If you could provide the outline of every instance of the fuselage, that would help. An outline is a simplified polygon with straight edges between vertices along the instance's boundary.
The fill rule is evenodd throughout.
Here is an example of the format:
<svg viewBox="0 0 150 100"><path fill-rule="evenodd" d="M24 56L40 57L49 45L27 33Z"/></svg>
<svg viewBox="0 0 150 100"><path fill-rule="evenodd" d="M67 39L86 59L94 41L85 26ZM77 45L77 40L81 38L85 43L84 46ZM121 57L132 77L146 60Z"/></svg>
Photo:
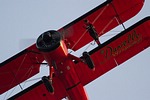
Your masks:
<svg viewBox="0 0 150 100"><path fill-rule="evenodd" d="M43 41L44 36L41 35L38 39L40 40L37 40L37 47L41 52L43 54L44 58L47 62L50 67L54 67L54 73L55 77L58 77L63 84L67 92L69 100L88 100L88 98L86 94L86 92L83 85L81 83L78 77L74 68L76 67L75 62L74 64L73 59L71 59L69 55L68 50L65 43L61 38L61 36L59 32L55 31L48 31L47 33L43 33L43 35L50 35L46 37L45 38L45 41ZM48 39L52 39L49 41L50 40L46 40L46 38ZM48 43L43 43L45 42L50 42Z"/></svg>

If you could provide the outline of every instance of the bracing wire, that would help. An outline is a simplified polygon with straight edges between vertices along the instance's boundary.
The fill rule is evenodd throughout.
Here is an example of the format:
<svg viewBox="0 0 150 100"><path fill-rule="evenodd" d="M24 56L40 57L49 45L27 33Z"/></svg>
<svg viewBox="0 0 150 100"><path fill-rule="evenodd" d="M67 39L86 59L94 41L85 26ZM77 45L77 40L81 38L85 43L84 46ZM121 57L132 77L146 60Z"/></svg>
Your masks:
<svg viewBox="0 0 150 100"><path fill-rule="evenodd" d="M25 59L27 56L27 54L25 54L23 59L18 68L16 74L15 74L12 72L14 76L14 78L11 82L9 86L10 88L16 79L16 81L17 81L16 77L21 68L22 64L24 63ZM4 97L4 99L5 99L8 93L9 92L7 92Z"/></svg>
<svg viewBox="0 0 150 100"><path fill-rule="evenodd" d="M38 77L40 78L35 78L30 80L26 80L24 83L23 88L27 82L38 80L42 78L43 77ZM28 75L29 77L33 69L32 65L31 68L29 75L28 73ZM48 66L47 64L46 67Z"/></svg>
<svg viewBox="0 0 150 100"><path fill-rule="evenodd" d="M112 32L116 32L113 34L108 34L100 37L108 37L117 35L119 32L122 32L120 31L110 31ZM97 43L94 41L90 43L84 50L85 51L87 51L90 47L95 45ZM79 55L82 56L82 54Z"/></svg>
<svg viewBox="0 0 150 100"><path fill-rule="evenodd" d="M100 16L101 16L108 6L110 4L106 4L108 5L104 7L104 8L94 20L92 23L93 25L97 20ZM77 42L76 40L76 42L72 47L71 49L73 49L80 41L83 37L87 31L87 29L81 36L78 40Z"/></svg>
<svg viewBox="0 0 150 100"><path fill-rule="evenodd" d="M27 80L24 82L20 84L18 84L21 90L23 91L26 83L29 82L41 79L43 77L37 77L39 78L30 79L32 80ZM22 80L25 76L26 78L27 73L29 77L30 76L32 72L34 67L32 66L31 66L21 79ZM14 90L11 90L10 94L9 92L9 96L8 94L5 96L9 97L11 96L11 95L15 90L17 86L12 89ZM7 97L3 98L5 99ZM23 84L22 86L20 85ZM46 66L48 66L47 64Z"/></svg>
<svg viewBox="0 0 150 100"><path fill-rule="evenodd" d="M107 24L98 35L101 35L105 30L113 21L115 19L117 21L118 25L121 24L124 30L126 29L124 23L123 25L122 21L119 16L117 11L116 10L116 9L112 3L111 4L112 6L117 16L116 15L113 19L112 17L112 21L111 19ZM89 46L87 48L86 47L84 51L86 51L91 45L90 43ZM93 24L97 19L96 17L95 20L94 19ZM116 34L112 34L108 36L115 35L116 35ZM107 36L109 35L104 35ZM107 6L106 5L106 7L107 7ZM105 9L104 8L104 10L105 10ZM98 15L98 17L99 17L99 16Z"/></svg>

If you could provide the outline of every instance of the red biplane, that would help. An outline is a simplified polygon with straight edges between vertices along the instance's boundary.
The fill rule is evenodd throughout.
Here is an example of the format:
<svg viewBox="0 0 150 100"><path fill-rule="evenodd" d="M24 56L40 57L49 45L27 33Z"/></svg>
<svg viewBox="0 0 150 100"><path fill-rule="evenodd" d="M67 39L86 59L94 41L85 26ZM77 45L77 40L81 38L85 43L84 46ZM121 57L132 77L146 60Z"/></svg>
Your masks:
<svg viewBox="0 0 150 100"><path fill-rule="evenodd" d="M19 93L8 99L24 100L29 99L44 100L48 99L53 100L60 100L64 98L68 98L70 100L89 100L84 89L84 86L107 72L135 55L150 46L150 36L148 27L150 26L150 18L148 17L140 21L126 30L122 23L129 19L138 13L143 6L144 0L107 0L107 1L85 14L62 28L57 31L52 30L45 32L39 36L36 43L7 60L0 64L0 93L3 93L31 77L39 72L39 68L43 61L46 61L50 68L50 75L42 77L41 81L40 81ZM99 37L120 24L125 30L104 43L102 45L99 40ZM93 40L97 43L97 47L89 52L85 51L81 57L77 57L69 53L68 48L75 51L92 41Z"/></svg>

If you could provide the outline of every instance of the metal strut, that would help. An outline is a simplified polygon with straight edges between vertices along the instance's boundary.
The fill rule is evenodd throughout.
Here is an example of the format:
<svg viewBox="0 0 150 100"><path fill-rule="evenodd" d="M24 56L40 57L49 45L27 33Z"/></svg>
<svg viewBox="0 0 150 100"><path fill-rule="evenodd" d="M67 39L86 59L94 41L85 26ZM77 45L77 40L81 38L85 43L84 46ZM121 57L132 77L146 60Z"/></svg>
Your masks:
<svg viewBox="0 0 150 100"><path fill-rule="evenodd" d="M112 6L116 14L116 19L118 23L119 21L119 24L121 24L125 31L125 28L126 30L125 26L122 21L115 7L112 3L110 3Z"/></svg>

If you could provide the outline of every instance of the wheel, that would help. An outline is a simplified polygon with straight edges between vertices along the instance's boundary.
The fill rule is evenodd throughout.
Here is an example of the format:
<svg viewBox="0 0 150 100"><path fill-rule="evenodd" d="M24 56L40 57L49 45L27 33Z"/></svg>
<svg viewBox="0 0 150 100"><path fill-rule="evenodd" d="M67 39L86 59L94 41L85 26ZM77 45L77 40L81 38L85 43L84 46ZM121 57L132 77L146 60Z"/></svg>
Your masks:
<svg viewBox="0 0 150 100"><path fill-rule="evenodd" d="M94 70L95 68L94 64L88 52L83 52L83 58L86 64L87 64L90 69Z"/></svg>
<svg viewBox="0 0 150 100"><path fill-rule="evenodd" d="M54 93L54 89L52 85L52 81L51 83L48 78L45 76L44 77L43 75L42 80L46 88L49 92L53 94Z"/></svg>

